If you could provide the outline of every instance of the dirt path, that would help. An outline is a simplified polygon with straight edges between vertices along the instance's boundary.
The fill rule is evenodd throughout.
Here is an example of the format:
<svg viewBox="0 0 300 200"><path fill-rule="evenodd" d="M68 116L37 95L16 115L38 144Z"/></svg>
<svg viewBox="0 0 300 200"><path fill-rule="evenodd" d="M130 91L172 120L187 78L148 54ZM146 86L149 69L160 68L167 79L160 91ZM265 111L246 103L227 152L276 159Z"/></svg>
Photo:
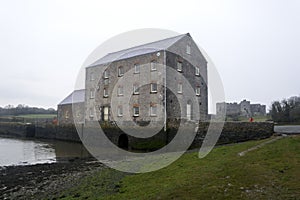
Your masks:
<svg viewBox="0 0 300 200"><path fill-rule="evenodd" d="M260 144L250 148L246 150L239 153L238 154L239 156L243 156L247 153L251 151L257 150L258 149L270 143L275 142L275 141L283 138L283 137L287 137L285 136L277 136L273 138Z"/></svg>

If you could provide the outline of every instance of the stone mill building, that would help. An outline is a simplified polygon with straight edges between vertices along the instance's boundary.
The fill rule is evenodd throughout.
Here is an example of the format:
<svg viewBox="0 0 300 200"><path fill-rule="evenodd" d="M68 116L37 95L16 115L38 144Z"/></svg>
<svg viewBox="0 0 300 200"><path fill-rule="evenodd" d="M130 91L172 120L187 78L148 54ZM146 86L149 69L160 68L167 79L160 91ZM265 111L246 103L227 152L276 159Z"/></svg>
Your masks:
<svg viewBox="0 0 300 200"><path fill-rule="evenodd" d="M82 97L79 103L82 113L78 113L74 116L82 117L81 121L84 124L95 121L104 122L122 121L125 123L128 121L134 121L137 123L146 123L150 121L169 120L175 120L179 119L189 121L196 120L195 116L199 115L202 121L207 120L208 108L207 69L207 62L200 50L189 34L183 34L177 36L133 47L119 51L109 53L86 68L85 88L84 92L76 92ZM66 118L71 113L69 104L63 102L69 102L67 97L58 107L58 119L60 123L69 122ZM199 106L199 110L195 110L195 97ZM194 92L187 92L191 90Z"/></svg>

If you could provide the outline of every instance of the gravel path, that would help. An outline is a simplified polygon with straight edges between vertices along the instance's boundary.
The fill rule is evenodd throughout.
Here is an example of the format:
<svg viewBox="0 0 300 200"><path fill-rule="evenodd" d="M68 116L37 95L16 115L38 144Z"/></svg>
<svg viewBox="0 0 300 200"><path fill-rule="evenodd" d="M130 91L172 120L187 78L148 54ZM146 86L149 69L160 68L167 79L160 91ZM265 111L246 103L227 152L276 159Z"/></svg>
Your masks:
<svg viewBox="0 0 300 200"><path fill-rule="evenodd" d="M257 150L258 149L266 145L275 141L284 138L282 137L287 137L285 136L277 136L273 138L260 144L250 148L242 152L238 153L239 156L243 156L247 153L251 151Z"/></svg>

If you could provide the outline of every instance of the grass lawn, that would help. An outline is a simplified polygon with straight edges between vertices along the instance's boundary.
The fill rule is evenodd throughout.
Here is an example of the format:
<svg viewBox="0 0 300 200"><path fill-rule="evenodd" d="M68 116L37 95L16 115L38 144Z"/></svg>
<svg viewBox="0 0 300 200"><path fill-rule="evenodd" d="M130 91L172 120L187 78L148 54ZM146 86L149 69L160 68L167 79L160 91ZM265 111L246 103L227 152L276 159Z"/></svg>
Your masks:
<svg viewBox="0 0 300 200"><path fill-rule="evenodd" d="M34 119L38 119L36 118L41 119L50 118L57 117L57 115L55 114L26 114L24 115L8 115L0 116L0 118L5 118L9 119L16 118Z"/></svg>
<svg viewBox="0 0 300 200"><path fill-rule="evenodd" d="M55 117L57 117L57 115L55 114L26 114L24 115L8 115L0 116L0 118L5 119L10 119L10 120L14 118L19 119L23 119L21 118L28 119L48 119L52 118L51 119Z"/></svg>
<svg viewBox="0 0 300 200"><path fill-rule="evenodd" d="M254 122L265 122L272 119L271 118L270 116L266 116L260 115L262 116L253 116ZM235 120L231 117L227 117L227 120L225 121L234 121L245 122L249 122L249 118L244 116L240 116Z"/></svg>
<svg viewBox="0 0 300 200"><path fill-rule="evenodd" d="M14 117L28 118L30 119L39 118L39 119L46 118L52 118L58 116L55 114L29 114L25 115L18 115Z"/></svg>
<svg viewBox="0 0 300 200"><path fill-rule="evenodd" d="M121 176L119 172L109 169L102 170L85 179L76 187L64 192L58 199L300 199L300 136L292 136L277 140L258 149L247 153L241 157L237 154L269 139L258 141L253 141L231 145L218 147L213 150L207 157L199 160L197 152L191 152L187 153L171 165L158 171L142 174Z"/></svg>

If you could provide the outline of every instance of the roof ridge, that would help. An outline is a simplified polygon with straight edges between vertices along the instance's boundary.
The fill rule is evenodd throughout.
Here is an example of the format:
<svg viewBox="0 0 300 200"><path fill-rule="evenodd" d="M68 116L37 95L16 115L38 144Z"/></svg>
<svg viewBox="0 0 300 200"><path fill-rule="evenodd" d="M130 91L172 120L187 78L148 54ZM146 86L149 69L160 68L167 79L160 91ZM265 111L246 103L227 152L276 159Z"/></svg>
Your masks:
<svg viewBox="0 0 300 200"><path fill-rule="evenodd" d="M86 89L77 89L73 90L73 92L71 94L77 91L82 91Z"/></svg>
<svg viewBox="0 0 300 200"><path fill-rule="evenodd" d="M142 44L128 48L112 52L111 52L105 55L108 55L121 52L123 51L132 49L140 47L146 45L148 45L159 42L170 39L174 39L174 38L186 35L188 34L181 34L176 36L170 37L163 39L158 40L147 43Z"/></svg>
<svg viewBox="0 0 300 200"><path fill-rule="evenodd" d="M78 99L74 99L74 95L78 95L78 93L81 94L79 93L85 92L85 89L80 89L78 90L74 90L65 97L58 105L61 105L73 103L82 102L80 99L78 102ZM79 100L81 96L79 94L79 98ZM75 97L78 98L78 96ZM84 95L83 96L84 98Z"/></svg>
<svg viewBox="0 0 300 200"><path fill-rule="evenodd" d="M191 37L189 33L185 33L187 34L181 34L174 36L154 41L147 43L142 44L128 48L122 49L118 51L112 52L110 52L105 55L88 66L86 67L94 67L100 64L103 64L112 62L118 60L131 57L145 53L149 53L162 50L166 50L176 43L177 42L186 36ZM136 52L142 52L140 53L134 53Z"/></svg>

